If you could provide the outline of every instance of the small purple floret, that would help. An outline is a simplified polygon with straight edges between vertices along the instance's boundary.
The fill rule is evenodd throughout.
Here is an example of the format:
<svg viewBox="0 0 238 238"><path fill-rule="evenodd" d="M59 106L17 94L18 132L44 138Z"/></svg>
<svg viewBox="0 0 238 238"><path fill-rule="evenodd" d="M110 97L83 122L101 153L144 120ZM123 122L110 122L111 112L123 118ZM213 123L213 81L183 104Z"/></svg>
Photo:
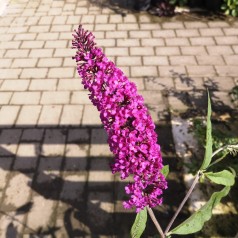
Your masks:
<svg viewBox="0 0 238 238"><path fill-rule="evenodd" d="M89 98L99 111L101 120L108 135L108 141L110 149L115 156L115 160L111 167L113 173L120 172L122 179L126 179L129 175L133 175L134 181L128 184L125 188L126 193L130 195L130 199L122 204L127 208L136 207L137 213L146 206L153 207L162 204L162 196L163 190L167 188L167 183L161 172L162 166L163 168L160 147L157 143L157 135L154 130L155 126L145 106L143 97L138 94L135 84L129 81L122 71L116 67L114 63L108 60L100 48L96 47L92 33L84 30L80 24L77 32L75 29L73 44L73 48L77 50L76 55L72 58L76 60L78 73L82 77L82 81L84 88L89 90L90 94Z"/></svg>

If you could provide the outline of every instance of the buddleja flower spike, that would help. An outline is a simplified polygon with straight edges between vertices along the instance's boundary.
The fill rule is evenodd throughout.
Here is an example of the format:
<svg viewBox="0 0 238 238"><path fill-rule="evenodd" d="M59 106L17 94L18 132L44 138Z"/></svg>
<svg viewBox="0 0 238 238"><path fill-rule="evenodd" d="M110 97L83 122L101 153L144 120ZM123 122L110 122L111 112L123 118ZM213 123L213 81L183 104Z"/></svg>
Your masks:
<svg viewBox="0 0 238 238"><path fill-rule="evenodd" d="M77 63L77 70L82 79L83 87L89 90L90 94L89 98L99 111L101 120L108 135L108 142L111 150L115 157L114 163L111 165L112 173L120 172L122 180L132 174L134 181L128 184L125 189L126 193L130 196L129 200L123 203L125 208L129 208L136 207L137 213L146 206L153 207L162 204L162 196L163 190L167 188L167 183L161 172L163 166L160 147L157 143L157 136L154 130L155 126L144 104L143 97L138 94L135 84L129 81L122 71L115 66L104 54L100 48L96 47L92 33L84 30L80 25L73 35L73 48L78 50L73 58Z"/></svg>

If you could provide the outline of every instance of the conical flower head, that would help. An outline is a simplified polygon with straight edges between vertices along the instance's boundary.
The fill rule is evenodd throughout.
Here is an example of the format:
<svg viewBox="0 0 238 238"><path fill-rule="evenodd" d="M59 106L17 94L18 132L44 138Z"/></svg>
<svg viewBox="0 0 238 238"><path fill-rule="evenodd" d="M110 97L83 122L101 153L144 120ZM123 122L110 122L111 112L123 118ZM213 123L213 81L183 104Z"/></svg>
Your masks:
<svg viewBox="0 0 238 238"><path fill-rule="evenodd" d="M73 35L73 48L78 50L73 58L77 63L77 70L82 79L83 87L89 90L90 94L89 98L99 111L101 120L107 133L109 146L115 157L114 162L111 167L113 173L119 172L122 180L132 175L134 180L128 184L125 189L126 193L130 196L129 200L123 203L125 208L129 208L136 207L137 212L144 208L145 206L154 207L162 203L162 191L168 187L164 177L160 171L163 168L160 147L157 143L157 135L154 130L155 126L144 104L143 97L138 94L135 84L129 81L122 71L118 68L104 54L100 48L96 47L92 33L84 30L80 25Z"/></svg>

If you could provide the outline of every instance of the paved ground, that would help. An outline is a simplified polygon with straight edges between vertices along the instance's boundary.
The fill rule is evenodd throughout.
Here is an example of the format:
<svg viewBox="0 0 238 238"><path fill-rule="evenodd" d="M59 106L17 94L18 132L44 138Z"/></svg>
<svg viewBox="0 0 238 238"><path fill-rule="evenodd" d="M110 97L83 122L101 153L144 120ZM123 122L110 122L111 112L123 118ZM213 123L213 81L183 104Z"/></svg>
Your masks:
<svg viewBox="0 0 238 238"><path fill-rule="evenodd" d="M0 237L12 238L19 237L39 237L28 234L44 234L40 237L113 237L128 237L128 230L132 222L133 212L122 209L121 202L125 196L123 189L124 183L120 182L118 176L112 176L108 165L111 155L106 142L106 137L99 121L98 113L88 99L87 94L81 85L71 57L74 53L71 47L72 32L80 22L95 34L98 45L104 48L105 52L137 85L139 91L144 97L157 127L165 158L174 158L172 138L163 138L163 133L167 137L170 131L168 122L169 110L186 111L193 108L205 109L206 93L206 85L212 90L212 97L215 105L222 105L228 110L234 107L227 93L238 83L238 22L212 21L191 19L183 21L177 18L162 19L142 13L129 13L125 10L122 15L117 8L102 7L85 0L30 0L11 0L5 9L2 4L0 22L0 125L1 129L0 140L1 145L0 150ZM176 183L179 179L174 172L171 176L171 183L175 184L173 191L176 191Z"/></svg>

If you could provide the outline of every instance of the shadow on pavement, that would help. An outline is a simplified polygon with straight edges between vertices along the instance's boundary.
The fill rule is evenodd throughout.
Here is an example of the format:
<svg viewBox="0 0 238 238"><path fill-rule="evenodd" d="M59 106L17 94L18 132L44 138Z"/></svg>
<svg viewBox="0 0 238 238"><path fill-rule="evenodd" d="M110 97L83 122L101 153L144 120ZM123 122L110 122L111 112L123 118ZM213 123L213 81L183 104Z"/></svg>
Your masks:
<svg viewBox="0 0 238 238"><path fill-rule="evenodd" d="M120 180L119 175L111 175L109 164L112 160L112 156L92 155L88 154L87 149L93 155L93 147L104 146L107 142L104 131L101 127L96 126L76 127L55 127L51 125L47 125L36 128L25 125L9 129L7 125L1 127L0 141L1 145L0 150L0 170L10 172L10 178L7 182L3 190L5 194L1 207L1 217L8 216L9 220L6 232L6 238L13 238L15 233L19 232L16 228L16 221L19 221L18 217L22 215L28 216L21 224L24 234L29 234L29 237L40 237L47 234L51 237L60 237L62 231L66 237L85 237L89 235L92 237L107 236L128 237L131 226L135 217L135 213L130 210L124 210L121 203L127 198L124 189L127 182ZM172 171L177 173L171 173L169 180L170 190L166 191L163 207L156 209L155 213L159 217L163 218L161 223L164 228L184 194L184 187L182 181L182 174L178 172L179 166L176 158L172 140L171 129L169 124L164 123L156 128L159 133L162 150L165 163L170 163ZM31 227L31 221L28 215L40 204L35 204L35 197L40 196L47 201L51 200L58 204L50 221L48 227L37 227L37 229ZM11 189L11 182L14 176L20 174L26 176L30 181L26 184L21 184L30 188L33 194L30 199L19 207L13 204L9 205L7 199L8 190ZM155 234L157 234L153 224L149 221L144 237ZM179 220L183 219L187 216L186 212L180 216ZM173 196L176 192L176 202ZM23 155L28 152L28 156ZM41 225L41 220L37 222ZM60 147L64 147L63 151ZM85 156L81 156L84 152Z"/></svg>

